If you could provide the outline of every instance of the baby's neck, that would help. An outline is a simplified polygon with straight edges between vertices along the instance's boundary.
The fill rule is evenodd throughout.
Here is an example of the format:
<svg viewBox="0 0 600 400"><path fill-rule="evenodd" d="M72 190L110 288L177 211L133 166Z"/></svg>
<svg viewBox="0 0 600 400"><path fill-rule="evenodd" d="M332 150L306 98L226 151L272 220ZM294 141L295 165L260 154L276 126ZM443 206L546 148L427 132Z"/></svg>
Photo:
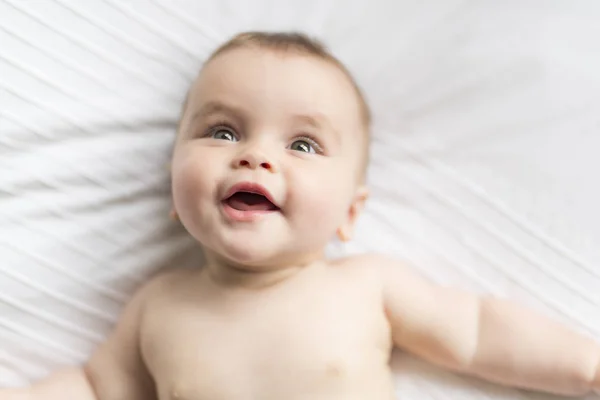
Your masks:
<svg viewBox="0 0 600 400"><path fill-rule="evenodd" d="M207 261L204 268L206 275L212 282L221 287L257 290L275 286L294 277L300 273L323 265L323 258L294 263L287 263L278 268L270 267L258 267L254 266L250 267L233 263L213 255L207 255Z"/></svg>

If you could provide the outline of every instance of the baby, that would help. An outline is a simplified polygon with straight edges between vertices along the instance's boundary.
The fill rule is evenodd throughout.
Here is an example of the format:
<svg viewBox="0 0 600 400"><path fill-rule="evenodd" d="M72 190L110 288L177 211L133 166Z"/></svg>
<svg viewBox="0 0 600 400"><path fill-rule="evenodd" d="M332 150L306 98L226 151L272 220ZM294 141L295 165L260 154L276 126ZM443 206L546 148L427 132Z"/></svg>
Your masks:
<svg viewBox="0 0 600 400"><path fill-rule="evenodd" d="M347 242L367 198L365 172L368 156L370 115L362 94L345 67L316 42L300 34L251 32L237 35L211 55L189 92L180 123L172 161L173 214L203 247L207 264L198 270L173 270L153 278L130 301L113 333L83 368L64 371L27 389L0 391L0 400L308 400L390 400L395 398L389 361L394 345L444 368L501 384L579 397L600 388L600 344L557 323L502 300L472 294L431 284L396 260L370 254L332 260L325 259L324 249L333 236Z"/></svg>

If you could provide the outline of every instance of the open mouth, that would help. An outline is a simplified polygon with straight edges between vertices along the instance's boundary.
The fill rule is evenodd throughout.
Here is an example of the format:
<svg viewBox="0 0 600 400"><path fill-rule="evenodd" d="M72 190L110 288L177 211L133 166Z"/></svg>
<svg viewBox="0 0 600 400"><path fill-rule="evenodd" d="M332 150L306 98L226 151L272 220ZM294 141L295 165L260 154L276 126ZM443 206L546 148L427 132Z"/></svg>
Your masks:
<svg viewBox="0 0 600 400"><path fill-rule="evenodd" d="M252 192L238 191L233 194L229 197L225 199L225 203L232 208L239 211L276 211L280 209L264 195Z"/></svg>
<svg viewBox="0 0 600 400"><path fill-rule="evenodd" d="M260 185L252 182L242 182L231 187L222 200L223 210L230 220L242 222L251 222L261 219L263 216L281 211L279 207L267 189Z"/></svg>

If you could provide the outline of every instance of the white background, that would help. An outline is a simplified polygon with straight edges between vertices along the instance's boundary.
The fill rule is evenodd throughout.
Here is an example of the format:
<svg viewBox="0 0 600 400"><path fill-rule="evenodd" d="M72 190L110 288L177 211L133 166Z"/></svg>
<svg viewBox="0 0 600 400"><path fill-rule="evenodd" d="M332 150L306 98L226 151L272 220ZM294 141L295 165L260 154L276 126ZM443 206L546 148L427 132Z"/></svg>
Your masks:
<svg viewBox="0 0 600 400"><path fill-rule="evenodd" d="M405 258L426 275L439 282L513 298L550 315L600 339L600 159L600 3L594 0L420 1L284 1L0 0L0 385L20 385L39 378L61 366L82 362L110 329L123 304L140 282L157 269L198 264L198 250L178 225L168 220L169 182L166 167L180 105L188 85L211 50L235 32L250 29L299 29L320 37L346 63L364 89L375 113L370 181L373 196L359 225L358 237L350 246L331 245L332 254L373 250ZM449 374L398 354L394 359L399 397L410 399L522 399L545 398Z"/></svg>

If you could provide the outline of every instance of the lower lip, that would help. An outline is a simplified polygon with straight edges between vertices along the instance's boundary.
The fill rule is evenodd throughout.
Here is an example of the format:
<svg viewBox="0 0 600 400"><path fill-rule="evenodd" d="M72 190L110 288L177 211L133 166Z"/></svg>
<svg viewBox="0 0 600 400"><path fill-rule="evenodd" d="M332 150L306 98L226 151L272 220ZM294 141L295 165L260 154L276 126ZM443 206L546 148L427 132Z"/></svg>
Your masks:
<svg viewBox="0 0 600 400"><path fill-rule="evenodd" d="M238 210L232 207L224 201L222 204L222 208L226 216L231 220L238 222L252 222L257 220L261 218L266 215L277 212L279 211L274 210Z"/></svg>

